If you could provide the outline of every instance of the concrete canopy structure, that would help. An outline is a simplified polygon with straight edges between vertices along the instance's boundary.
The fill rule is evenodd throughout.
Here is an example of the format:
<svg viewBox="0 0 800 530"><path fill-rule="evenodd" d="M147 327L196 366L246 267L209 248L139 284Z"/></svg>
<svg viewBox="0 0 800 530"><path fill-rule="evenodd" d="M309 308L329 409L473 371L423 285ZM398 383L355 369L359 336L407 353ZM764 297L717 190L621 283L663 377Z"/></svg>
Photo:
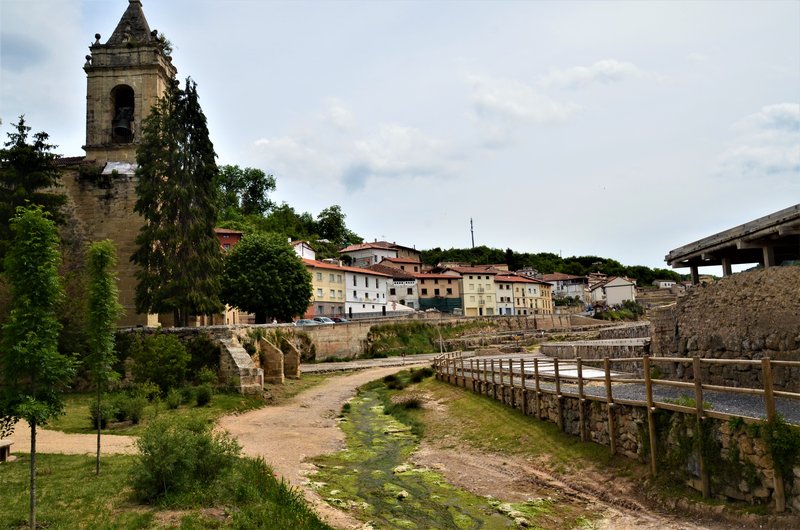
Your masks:
<svg viewBox="0 0 800 530"><path fill-rule="evenodd" d="M722 266L724 276L732 275L731 266L735 264L757 263L766 268L790 261L800 260L800 203L787 208L672 250L665 257L665 261L673 268L690 267L693 284L699 283L698 266Z"/></svg>

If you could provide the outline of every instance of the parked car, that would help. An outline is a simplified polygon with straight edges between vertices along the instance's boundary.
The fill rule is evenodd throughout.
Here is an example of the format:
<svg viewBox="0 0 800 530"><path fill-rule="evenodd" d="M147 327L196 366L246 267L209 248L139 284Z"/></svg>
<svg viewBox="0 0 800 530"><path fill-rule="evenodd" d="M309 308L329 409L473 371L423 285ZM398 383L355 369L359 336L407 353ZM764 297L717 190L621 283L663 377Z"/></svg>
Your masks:
<svg viewBox="0 0 800 530"><path fill-rule="evenodd" d="M346 323L349 321L345 318L341 317L332 317L331 320L335 323Z"/></svg>
<svg viewBox="0 0 800 530"><path fill-rule="evenodd" d="M314 320L308 319L300 319L294 322L295 327L296 326L312 326L319 325L319 323Z"/></svg>
<svg viewBox="0 0 800 530"><path fill-rule="evenodd" d="M322 325L331 324L335 324L334 320L330 318L322 316L317 316L319 317L314 317L313 320L319 324L324 324Z"/></svg>

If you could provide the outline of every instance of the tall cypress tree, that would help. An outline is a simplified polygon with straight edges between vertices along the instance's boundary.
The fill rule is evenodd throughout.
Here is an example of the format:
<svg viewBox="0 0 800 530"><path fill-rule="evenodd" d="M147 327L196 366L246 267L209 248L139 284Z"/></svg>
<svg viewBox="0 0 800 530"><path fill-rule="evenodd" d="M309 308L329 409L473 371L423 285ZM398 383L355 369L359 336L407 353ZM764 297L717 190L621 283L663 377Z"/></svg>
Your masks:
<svg viewBox="0 0 800 530"><path fill-rule="evenodd" d="M174 83L152 109L144 124L141 143L137 151L138 177L136 211L145 218L145 222L136 241L139 247L130 259L142 268L137 272L136 307L139 312L173 313L176 326L185 326L191 314L211 314L222 309L219 298L221 263L219 244L213 230L216 218L215 176L218 171L205 117L199 104L196 84L188 77L183 91Z"/></svg>

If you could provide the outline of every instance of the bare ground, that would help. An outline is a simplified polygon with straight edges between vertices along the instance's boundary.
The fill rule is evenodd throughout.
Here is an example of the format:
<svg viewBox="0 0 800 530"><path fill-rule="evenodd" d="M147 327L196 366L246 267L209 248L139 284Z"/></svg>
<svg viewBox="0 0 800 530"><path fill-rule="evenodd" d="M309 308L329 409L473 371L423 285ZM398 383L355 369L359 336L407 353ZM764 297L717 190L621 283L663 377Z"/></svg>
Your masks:
<svg viewBox="0 0 800 530"><path fill-rule="evenodd" d="M438 447L424 442L413 458L415 464L438 470L453 484L480 495L490 495L503 501L514 502L540 497L548 497L559 503L571 503L583 512L603 515L590 527L595 529L634 530L650 529L685 530L759 527L772 528L790 528L798 519L732 521L724 517L700 516L679 505L677 514L665 514L653 509L642 496L641 485L632 479L605 476L598 472L584 471L568 478L550 473L544 465L528 459L467 450ZM307 484L307 476L314 468L306 459L340 450L344 447L344 436L336 421L343 404L354 396L358 387L408 367L394 366L366 370L332 378L294 397L286 403L219 419L219 428L228 431L239 441L246 455L263 457L277 473L300 490L324 520L333 526L349 529L364 527L363 523L324 502ZM94 435L70 434L40 429L37 433L37 449L43 453L94 454L96 439ZM107 454L130 454L135 452L133 436L103 436L102 453ZM28 425L20 423L12 437L16 443L14 451L25 452L30 442Z"/></svg>

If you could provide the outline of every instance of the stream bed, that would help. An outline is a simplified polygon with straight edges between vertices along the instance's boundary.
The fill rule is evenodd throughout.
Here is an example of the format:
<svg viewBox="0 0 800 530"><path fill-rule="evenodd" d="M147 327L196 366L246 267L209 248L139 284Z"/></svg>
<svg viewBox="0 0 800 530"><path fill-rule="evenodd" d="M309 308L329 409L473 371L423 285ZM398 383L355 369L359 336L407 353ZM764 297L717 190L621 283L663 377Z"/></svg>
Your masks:
<svg viewBox="0 0 800 530"><path fill-rule="evenodd" d="M320 470L312 478L311 486L329 503L348 512L376 529L393 528L426 529L494 529L515 528L523 525L535 527L536 515L551 511L551 500L535 499L525 503L506 504L494 499L478 496L452 486L436 471L415 467L407 461L418 445L417 436L411 432L411 428L385 412L380 389L366 387L350 403L349 411L345 412L341 426L347 437L347 449L312 460Z"/></svg>

